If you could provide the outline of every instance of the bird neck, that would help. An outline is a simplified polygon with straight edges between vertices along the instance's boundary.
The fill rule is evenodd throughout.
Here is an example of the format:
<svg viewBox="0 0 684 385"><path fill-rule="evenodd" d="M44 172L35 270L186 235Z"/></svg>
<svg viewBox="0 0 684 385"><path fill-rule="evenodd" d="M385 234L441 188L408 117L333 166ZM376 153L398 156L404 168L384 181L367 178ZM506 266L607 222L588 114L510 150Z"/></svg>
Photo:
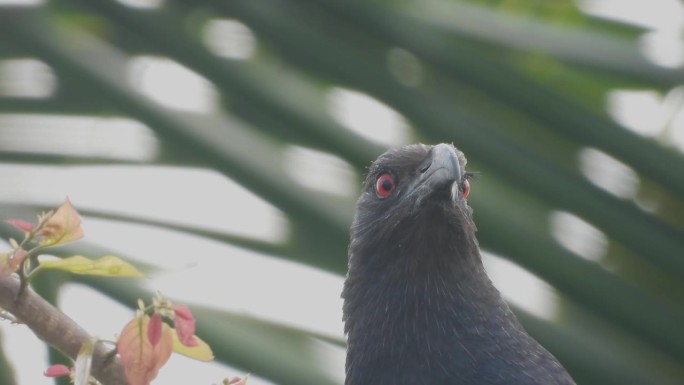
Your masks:
<svg viewBox="0 0 684 385"><path fill-rule="evenodd" d="M422 241L406 243L397 242L385 252L372 255L354 255L358 250L350 250L352 261L343 294L345 301L345 330L348 335L347 385L368 384L380 385L385 384L424 383L426 376L439 383L438 375L444 376L445 381L472 369L478 344L489 338L481 333L484 328L507 329L516 321L485 273L474 234L455 233L445 234L427 231L413 238Z"/></svg>

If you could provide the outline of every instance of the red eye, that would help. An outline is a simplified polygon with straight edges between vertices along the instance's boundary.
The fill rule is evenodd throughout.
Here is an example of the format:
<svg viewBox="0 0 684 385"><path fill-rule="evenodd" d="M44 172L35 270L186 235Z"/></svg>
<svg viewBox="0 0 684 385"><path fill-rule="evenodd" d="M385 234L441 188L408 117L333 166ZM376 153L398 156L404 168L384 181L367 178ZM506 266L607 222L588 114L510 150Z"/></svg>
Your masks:
<svg viewBox="0 0 684 385"><path fill-rule="evenodd" d="M470 186L468 180L466 180L468 179L464 180L462 190L464 200L465 199L468 197L470 190Z"/></svg>
<svg viewBox="0 0 684 385"><path fill-rule="evenodd" d="M376 181L376 193L379 198L387 198L391 194L395 187L395 180L393 176L389 173L385 173L380 175Z"/></svg>

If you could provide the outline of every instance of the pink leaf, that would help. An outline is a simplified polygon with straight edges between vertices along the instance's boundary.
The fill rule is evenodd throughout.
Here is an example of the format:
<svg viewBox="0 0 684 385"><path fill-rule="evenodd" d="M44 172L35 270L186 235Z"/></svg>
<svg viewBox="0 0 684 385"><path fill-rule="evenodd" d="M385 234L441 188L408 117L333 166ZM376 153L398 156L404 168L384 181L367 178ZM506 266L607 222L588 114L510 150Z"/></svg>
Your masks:
<svg viewBox="0 0 684 385"><path fill-rule="evenodd" d="M198 343L194 336L195 330L195 320L190 310L185 305L175 305L174 308L175 311L174 316L174 326L178 337L181 343L186 346L196 346Z"/></svg>
<svg viewBox="0 0 684 385"><path fill-rule="evenodd" d="M237 376L232 378L228 381L228 385L244 385L246 384L249 377L249 374L243 378L237 377Z"/></svg>
<svg viewBox="0 0 684 385"><path fill-rule="evenodd" d="M173 338L171 330L168 325L162 324L162 329L160 339L158 343L154 345L146 338L144 337L150 321L150 317L137 317L128 323L124 328L117 343L117 348L129 385L148 385L157 375L158 371L168 360L173 350Z"/></svg>
<svg viewBox="0 0 684 385"><path fill-rule="evenodd" d="M195 319L193 315L187 306L183 305L175 305L174 307L175 315L184 319L191 320Z"/></svg>
<svg viewBox="0 0 684 385"><path fill-rule="evenodd" d="M35 225L21 220L14 219L10 219L5 221L6 223L10 224L19 229L26 232L30 232L34 230Z"/></svg>
<svg viewBox="0 0 684 385"><path fill-rule="evenodd" d="M162 328L162 321L160 313L154 313L151 317L147 329L147 336L150 343L154 346L158 344L161 338Z"/></svg>
<svg viewBox="0 0 684 385"><path fill-rule="evenodd" d="M83 231L81 227L81 219L78 213L72 205L68 198L47 221L43 225L40 232L44 237L41 246L52 246L59 245L74 241L83 238Z"/></svg>
<svg viewBox="0 0 684 385"><path fill-rule="evenodd" d="M44 376L49 377L53 377L53 378L66 376L70 374L70 369L66 366L61 364L57 364L49 367L43 372Z"/></svg>

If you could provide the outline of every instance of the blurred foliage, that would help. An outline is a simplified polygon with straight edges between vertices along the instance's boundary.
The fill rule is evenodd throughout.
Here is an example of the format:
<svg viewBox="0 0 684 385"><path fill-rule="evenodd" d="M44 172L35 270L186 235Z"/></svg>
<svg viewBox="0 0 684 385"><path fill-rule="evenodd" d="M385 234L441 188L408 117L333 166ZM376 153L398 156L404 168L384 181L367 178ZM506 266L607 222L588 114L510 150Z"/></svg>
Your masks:
<svg viewBox="0 0 684 385"><path fill-rule="evenodd" d="M467 1L255 0L168 0L160 6L135 9L113 0L69 0L32 7L0 6L0 59L35 58L45 63L58 79L55 92L43 98L0 95L0 113L58 114L129 117L148 125L160 142L160 152L147 164L190 165L219 171L279 208L292 224L288 241L275 244L246 237L105 212L85 211L84 215L178 230L344 274L353 200L311 190L293 181L281 162L287 145L298 145L333 154L348 162L359 173L386 147L350 130L329 114L326 98L332 89L351 89L373 97L399 112L410 125L410 141L453 142L482 174L471 195L482 247L516 262L552 285L561 295L563 313L551 322L517 310L523 324L567 366L579 384L677 384L684 378L684 179L684 155L661 137L644 137L621 126L606 113L606 95L615 89L650 90L670 95L684 83L684 70L657 66L643 56L638 40L643 30L585 16L572 1L471 0ZM334 384L306 347L315 333L211 309L198 310L201 336L212 343L218 359L280 384ZM166 108L145 96L127 76L130 59L142 55L170 58L204 77L216 88L221 102L220 113L192 113ZM608 240L607 252L596 262L563 247L551 234L548 216L557 211L572 213L601 231ZM619 196L589 181L577 160L585 149L593 149L617 159L636 173L639 189L630 196ZM248 58L217 57L205 42L206 25L217 19L238 20L256 35L256 52ZM0 150L0 162L78 165L138 163L54 153L26 153ZM143 290L124 284L85 280L87 284L130 306ZM3 214L27 215L40 207L0 204ZM74 246L73 252L87 255L89 246ZM14 383L2 370L0 385ZM7 134L0 125L0 142ZM5 239L11 230L0 227Z"/></svg>

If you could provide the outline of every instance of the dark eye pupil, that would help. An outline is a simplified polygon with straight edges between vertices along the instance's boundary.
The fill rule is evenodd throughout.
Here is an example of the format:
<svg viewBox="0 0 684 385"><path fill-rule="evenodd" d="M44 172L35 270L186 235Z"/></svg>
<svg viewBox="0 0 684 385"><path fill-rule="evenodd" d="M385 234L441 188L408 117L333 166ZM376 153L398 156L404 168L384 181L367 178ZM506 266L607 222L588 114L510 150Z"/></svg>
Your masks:
<svg viewBox="0 0 684 385"><path fill-rule="evenodd" d="M386 191L390 191L393 187L393 184L391 180L387 179L383 181L382 180L381 186L382 190Z"/></svg>

